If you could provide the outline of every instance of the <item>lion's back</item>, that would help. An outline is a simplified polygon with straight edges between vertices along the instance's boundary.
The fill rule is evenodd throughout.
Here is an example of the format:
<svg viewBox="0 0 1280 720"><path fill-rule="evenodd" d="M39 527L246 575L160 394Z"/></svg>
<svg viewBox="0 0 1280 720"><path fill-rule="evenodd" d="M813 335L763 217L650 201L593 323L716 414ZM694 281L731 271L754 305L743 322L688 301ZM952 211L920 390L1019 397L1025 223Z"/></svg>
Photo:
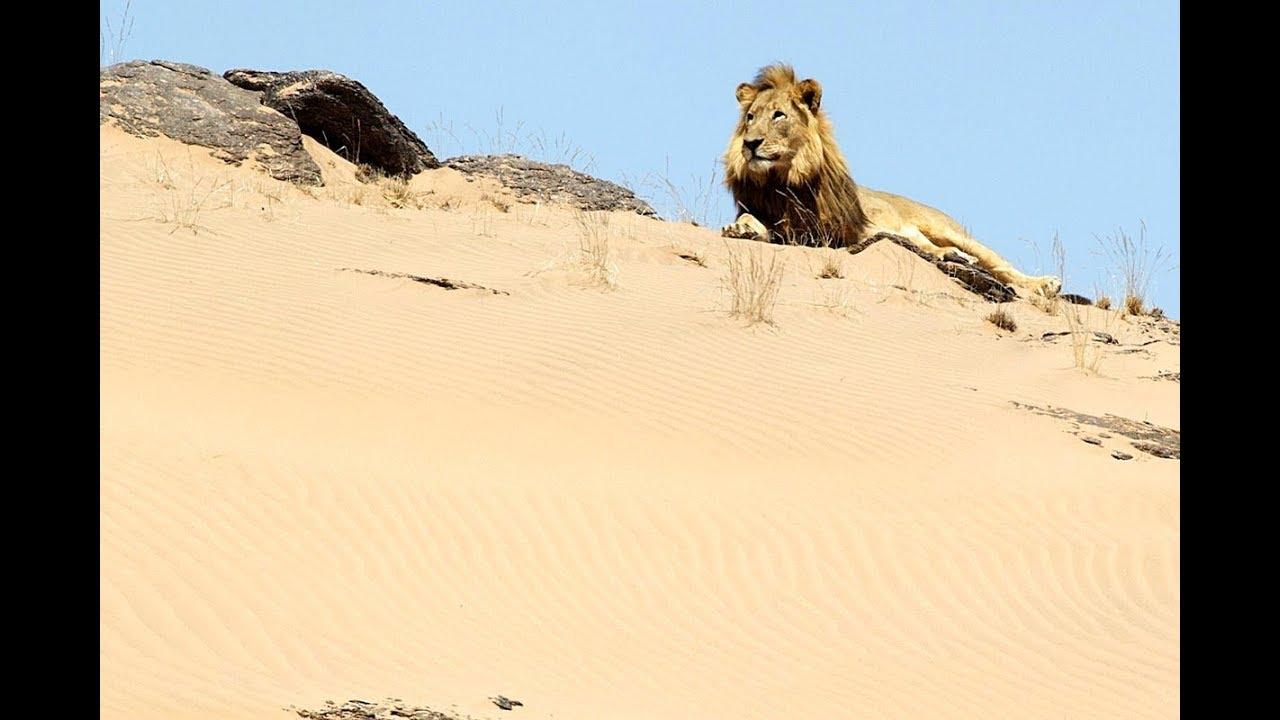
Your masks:
<svg viewBox="0 0 1280 720"><path fill-rule="evenodd" d="M878 226L888 228L900 227L904 225L915 225L925 236L934 237L952 234L969 235L964 227L952 217L938 209L903 196L859 185L858 191L861 204L871 223Z"/></svg>

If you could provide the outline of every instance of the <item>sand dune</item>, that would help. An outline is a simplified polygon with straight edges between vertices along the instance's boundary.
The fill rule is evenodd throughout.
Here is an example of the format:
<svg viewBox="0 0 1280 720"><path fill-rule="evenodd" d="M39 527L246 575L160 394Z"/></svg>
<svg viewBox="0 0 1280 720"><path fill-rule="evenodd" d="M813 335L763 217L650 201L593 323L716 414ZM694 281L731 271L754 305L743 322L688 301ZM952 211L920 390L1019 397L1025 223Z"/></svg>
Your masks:
<svg viewBox="0 0 1280 720"><path fill-rule="evenodd" d="M1166 718L1179 714L1179 462L1138 453L1129 462L1112 459L1124 438L1086 445L1065 422L1016 409L1012 401L1179 426L1179 385L1144 378L1179 367L1179 347L1159 341L1129 355L1109 350L1098 376L1075 370L1067 345L1038 339L1063 323L1022 301L1012 306L1020 331L1006 334L982 320L990 310L912 254L884 242L845 260L844 280L814 279L817 250L765 247L788 263L774 327L728 319L720 283L731 247L710 230L616 213L609 218L618 288L587 287L569 263L578 235L571 209L514 204L504 213L501 188L440 169L414 178L424 209L389 209L365 192L342 161L311 145L330 185L307 192L209 158L206 150L101 130L101 707L103 718L290 718L282 707L386 696L484 718ZM447 289L342 268L451 278L511 293ZM1128 344L1142 329L1090 308L1090 320ZM485 700L500 692L526 705L507 714ZM677 257L679 251L703 254L706 268Z"/></svg>

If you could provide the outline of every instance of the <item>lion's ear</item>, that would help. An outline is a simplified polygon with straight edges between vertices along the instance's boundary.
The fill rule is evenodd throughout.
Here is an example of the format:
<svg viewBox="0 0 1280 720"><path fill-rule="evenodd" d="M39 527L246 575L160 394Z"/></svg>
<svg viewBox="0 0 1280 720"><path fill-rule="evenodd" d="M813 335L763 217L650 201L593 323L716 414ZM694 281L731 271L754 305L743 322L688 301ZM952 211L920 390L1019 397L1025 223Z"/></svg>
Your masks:
<svg viewBox="0 0 1280 720"><path fill-rule="evenodd" d="M815 79L806 79L797 84L797 89L803 102L809 107L812 112L817 113L819 109L821 101L822 91L821 85Z"/></svg>
<svg viewBox="0 0 1280 720"><path fill-rule="evenodd" d="M749 105L755 98L758 92L756 88L749 83L741 83L736 87L735 95L739 103L744 106Z"/></svg>

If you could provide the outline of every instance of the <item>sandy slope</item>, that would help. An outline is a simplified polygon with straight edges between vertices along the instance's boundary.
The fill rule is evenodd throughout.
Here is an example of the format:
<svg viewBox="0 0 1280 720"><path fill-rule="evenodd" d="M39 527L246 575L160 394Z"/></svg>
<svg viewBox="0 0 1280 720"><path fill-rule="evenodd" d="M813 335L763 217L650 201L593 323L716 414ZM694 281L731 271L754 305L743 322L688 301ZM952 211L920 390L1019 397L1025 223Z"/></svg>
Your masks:
<svg viewBox="0 0 1280 720"><path fill-rule="evenodd" d="M486 718L1167 718L1179 714L1179 462L1141 455L1125 463L1074 436L1063 422L1013 408L1011 400L1179 426L1179 385L1140 377L1180 366L1176 346L1104 358L1100 378L1072 369L1069 347L1030 339L1062 323L1023 302L1013 309L1022 328L1010 337L981 320L990 307L966 299L930 266L885 243L846 261L847 280L814 280L815 250L773 247L789 263L775 327L745 327L721 311L726 245L709 230L613 214L618 289L586 288L563 260L579 237L570 211L517 205L504 213L480 195L501 193L442 169L414 179L434 208L413 210L351 204L350 167L318 150L332 184L309 195L166 139L142 140L105 128L101 136L101 705L103 718L281 718L283 705L390 696ZM338 270L342 267L448 277L510 292L458 291ZM527 705L505 714L484 699L500 692ZM706 253L707 268L677 258L676 250ZM182 212L192 196L204 206L194 219ZM155 220L176 213L195 228Z"/></svg>

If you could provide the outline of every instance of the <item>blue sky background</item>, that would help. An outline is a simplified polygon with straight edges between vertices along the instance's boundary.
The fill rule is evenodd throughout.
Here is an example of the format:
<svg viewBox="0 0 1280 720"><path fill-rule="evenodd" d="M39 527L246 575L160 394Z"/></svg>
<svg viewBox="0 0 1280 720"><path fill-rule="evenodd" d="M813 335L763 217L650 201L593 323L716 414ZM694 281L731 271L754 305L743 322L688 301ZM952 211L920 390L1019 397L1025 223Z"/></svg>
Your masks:
<svg viewBox="0 0 1280 720"><path fill-rule="evenodd" d="M975 236L1029 271L1051 271L1048 249L1056 230L1068 251L1067 290L1091 296L1106 274L1096 239L1122 228L1136 238L1143 220L1151 247L1163 246L1180 265L1180 106L1179 11L1177 2L962 2L711 2L477 2L284 0L199 2L136 0L122 59L168 59L198 64L219 72L236 67L272 70L327 68L362 81L442 158L467 152L516 151L541 159L568 161L601 177L628 181L669 217L674 205L653 183L662 174L676 184L695 213L716 226L732 216L732 203L715 170L738 112L732 90L764 64L780 59L823 84L823 101L857 182L933 204L966 224ZM1155 275L1151 290L1155 303L1177 318L1180 287L1177 268ZM106 0L99 11L117 30L125 2ZM697 201L700 192L709 199L705 212Z"/></svg>

